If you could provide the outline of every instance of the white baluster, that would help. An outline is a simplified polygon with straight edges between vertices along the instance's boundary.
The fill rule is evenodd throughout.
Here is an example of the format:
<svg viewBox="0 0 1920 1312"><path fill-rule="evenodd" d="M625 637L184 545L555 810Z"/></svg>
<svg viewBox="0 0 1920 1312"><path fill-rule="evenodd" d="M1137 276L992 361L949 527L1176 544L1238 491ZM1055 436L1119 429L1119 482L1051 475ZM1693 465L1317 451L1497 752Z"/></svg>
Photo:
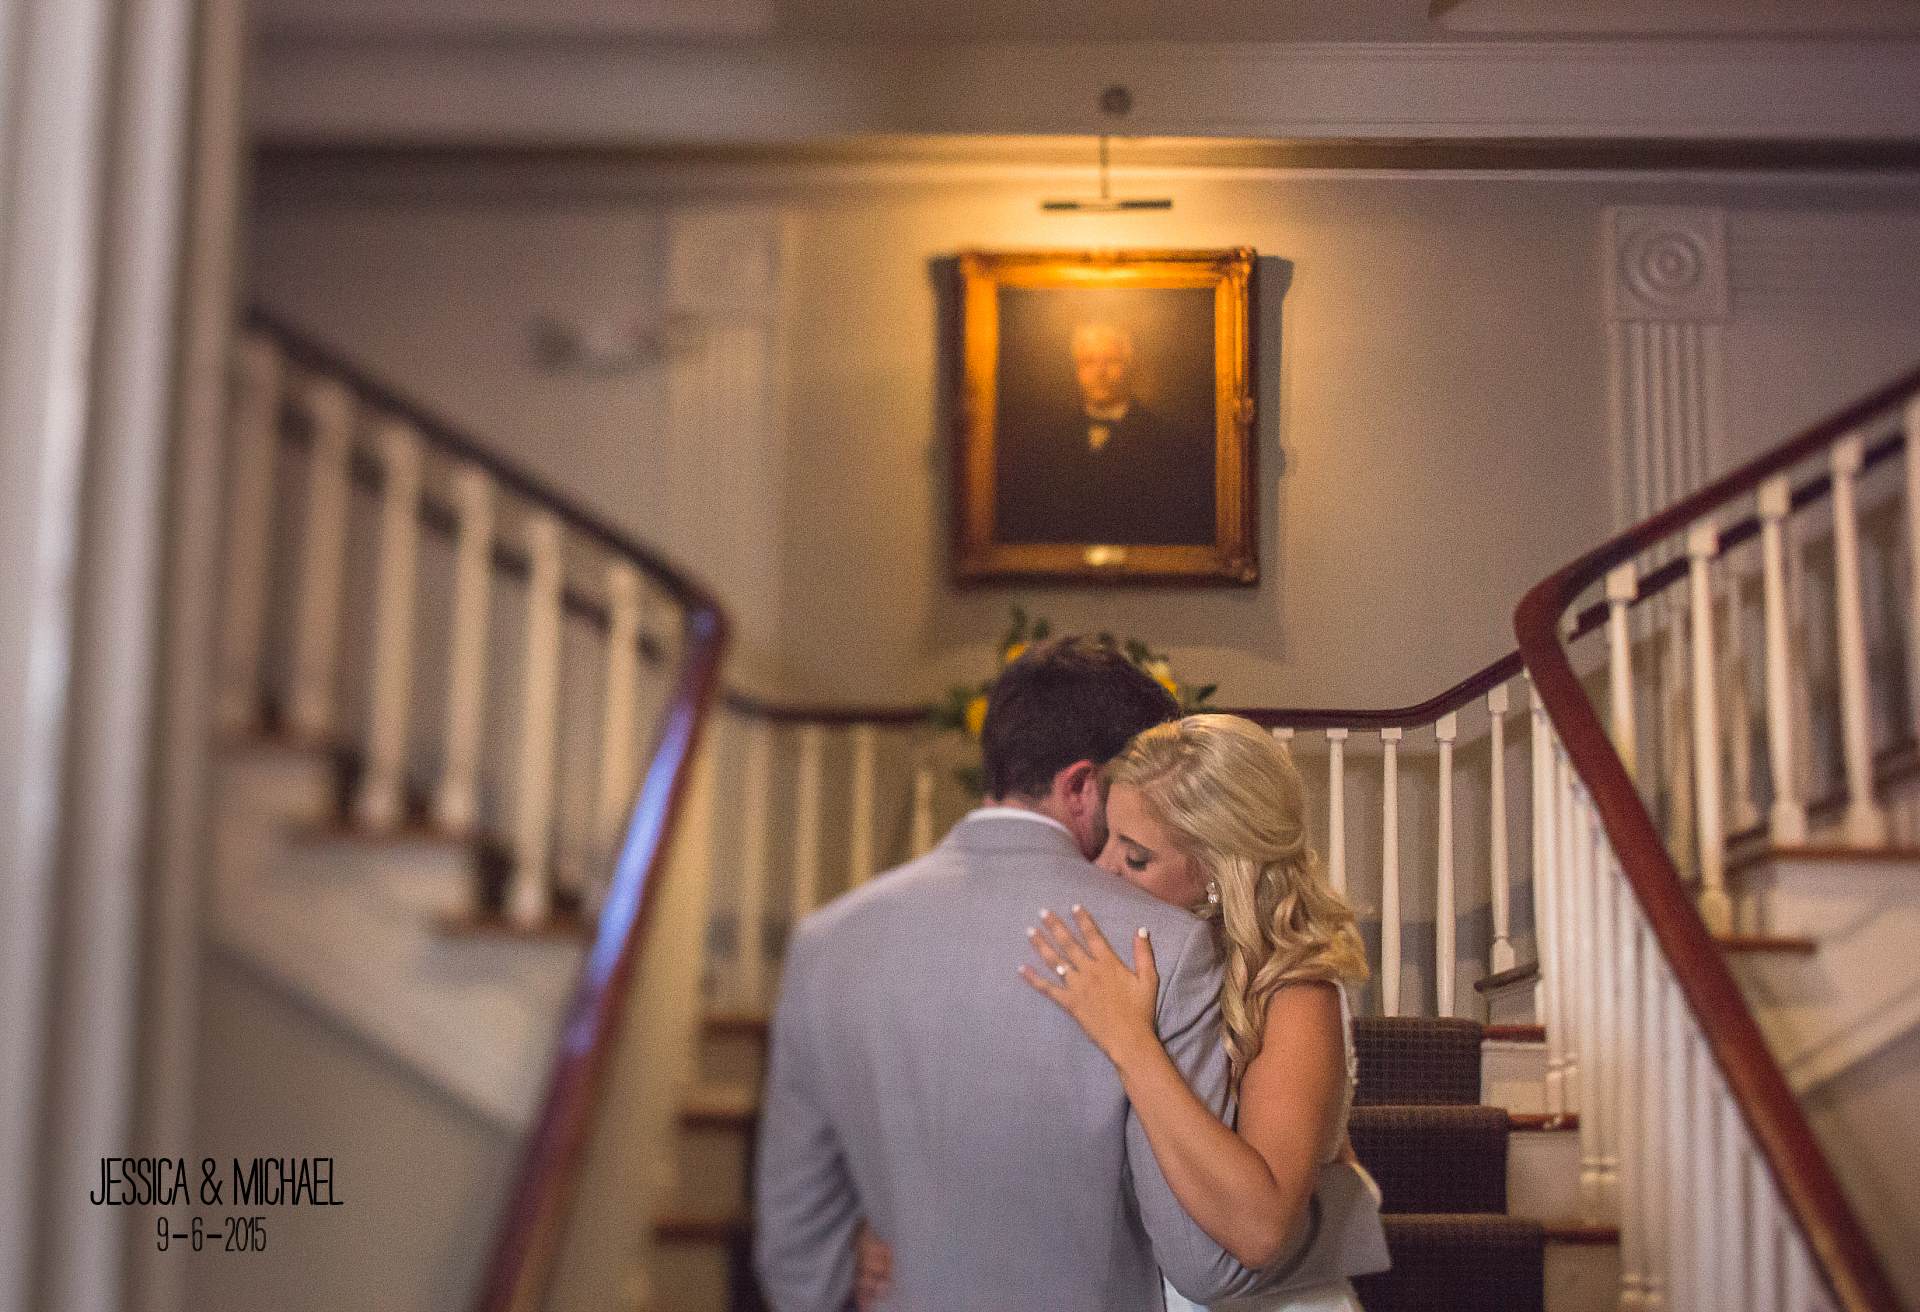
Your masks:
<svg viewBox="0 0 1920 1312"><path fill-rule="evenodd" d="M1868 674L1860 584L1860 556L1855 483L1864 460L1864 438L1856 432L1839 442L1832 451L1832 497L1833 501L1837 631L1843 747L1848 798L1842 833L1848 845L1867 847L1885 845L1887 835L1887 814L1874 798L1873 753L1868 697Z"/></svg>
<svg viewBox="0 0 1920 1312"><path fill-rule="evenodd" d="M851 730L853 751L850 812L849 861L849 887L857 887L876 874L873 835L875 805L876 739L874 727L869 723L858 723Z"/></svg>
<svg viewBox="0 0 1920 1312"><path fill-rule="evenodd" d="M513 872L508 895L508 912L513 921L525 927L540 924L550 911L550 842L559 670L562 575L561 528L551 513L534 512L527 529L529 568L526 652Z"/></svg>
<svg viewBox="0 0 1920 1312"><path fill-rule="evenodd" d="M615 560L608 565L608 629L599 780L595 825L596 859L601 869L610 871L634 804L637 788L637 687L639 674L642 584L637 568L625 560Z"/></svg>
<svg viewBox="0 0 1920 1312"><path fill-rule="evenodd" d="M916 768L913 778L913 791L911 825L912 854L916 856L926 853L933 847L935 839L933 805L935 782L934 767L922 761Z"/></svg>
<svg viewBox="0 0 1920 1312"><path fill-rule="evenodd" d="M1749 1253L1756 1241L1752 1226L1748 1192L1747 1147L1744 1122L1723 1084L1718 1095L1719 1132L1717 1173L1722 1199L1716 1209L1721 1262L1717 1286L1721 1296L1731 1307L1748 1308L1754 1305L1753 1295L1747 1286Z"/></svg>
<svg viewBox="0 0 1920 1312"><path fill-rule="evenodd" d="M1904 457L1909 563L1909 601L1906 640L1908 663L1908 697L1911 722L1910 732L1915 741L1920 741L1920 395L1906 405L1904 425L1906 448Z"/></svg>
<svg viewBox="0 0 1920 1312"><path fill-rule="evenodd" d="M344 560L354 402L344 385L325 378L308 382L302 396L312 435L307 506L292 666L292 686L289 719L294 733L308 741L327 742L333 737L335 660L340 639L339 612Z"/></svg>
<svg viewBox="0 0 1920 1312"><path fill-rule="evenodd" d="M477 786L481 723L484 708L488 646L489 595L492 582L493 502L489 475L477 465L462 464L452 477L457 515L454 593L451 623L445 762L434 810L439 824L451 834L466 835L476 827L478 813Z"/></svg>
<svg viewBox="0 0 1920 1312"><path fill-rule="evenodd" d="M1764 1159L1756 1151L1746 1154L1746 1174L1752 1209L1749 1286L1758 1296L1761 1307L1778 1307L1781 1293L1780 1283L1779 1240L1780 1213L1770 1172Z"/></svg>
<svg viewBox="0 0 1920 1312"><path fill-rule="evenodd" d="M1611 727L1615 747L1629 775L1638 778L1635 709L1632 675L1632 651L1628 617L1630 608L1639 593L1636 565L1630 560L1610 571L1606 578L1606 596L1608 605L1609 679L1612 718Z"/></svg>
<svg viewBox="0 0 1920 1312"><path fill-rule="evenodd" d="M1561 966L1554 1006L1563 1037L1562 1058L1565 1111L1583 1111L1585 1043L1582 1000L1585 993L1584 955L1579 946L1579 889L1574 851L1576 829L1572 808L1571 768L1562 748L1556 740L1554 747L1554 855L1551 863L1552 901L1556 955Z"/></svg>
<svg viewBox="0 0 1920 1312"><path fill-rule="evenodd" d="M1666 1155L1662 1165L1666 1180L1663 1211L1665 1240L1661 1250L1669 1305L1678 1312L1692 1312L1700 1307L1693 1258L1698 1212L1711 1203L1696 1194L1690 1154L1694 1151L1696 1132L1691 1123L1694 1039L1677 983L1663 976L1662 989L1667 1039L1664 1055L1664 1084L1667 1097L1658 1122L1666 1131Z"/></svg>
<svg viewBox="0 0 1920 1312"><path fill-rule="evenodd" d="M1665 790L1670 803L1668 811L1668 847L1677 866L1684 872L1696 864L1696 800L1693 765L1695 745L1689 724L1687 625L1685 616L1688 600L1669 593L1662 597L1666 661L1663 760Z"/></svg>
<svg viewBox="0 0 1920 1312"><path fill-rule="evenodd" d="M1752 717L1745 651L1745 625L1742 581L1737 566L1738 556L1728 556L1724 591L1727 598L1727 623L1723 677L1726 689L1725 737L1727 742L1730 822L1737 833L1757 829L1761 821L1754 803L1751 737Z"/></svg>
<svg viewBox="0 0 1920 1312"><path fill-rule="evenodd" d="M1784 543L1785 522L1791 511L1791 486L1786 475L1778 475L1761 484L1757 501L1762 524L1763 616L1765 640L1766 709L1769 758L1774 794L1769 817L1770 839L1777 844L1794 844L1806 841L1807 814L1799 793L1798 758L1794 749L1794 715Z"/></svg>
<svg viewBox="0 0 1920 1312"><path fill-rule="evenodd" d="M796 925L819 905L822 814L822 789L825 730L819 723L807 723L800 730L795 792L794 873L792 919Z"/></svg>
<svg viewBox="0 0 1920 1312"><path fill-rule="evenodd" d="M1436 723L1439 760L1437 831L1437 868L1435 952L1437 1014L1443 1018L1454 1015L1456 965L1457 961L1455 911L1456 898L1453 841L1453 755L1458 723L1458 714L1449 712Z"/></svg>
<svg viewBox="0 0 1920 1312"><path fill-rule="evenodd" d="M1532 760L1532 872L1536 950L1540 973L1536 989L1536 1009L1546 1033L1547 1063L1545 1098L1548 1112L1556 1116L1566 1112L1565 1081L1565 1055L1566 1028L1558 1011L1559 986L1564 965L1560 956L1553 905L1553 869L1557 853L1553 751L1545 708L1529 677Z"/></svg>
<svg viewBox="0 0 1920 1312"><path fill-rule="evenodd" d="M1789 1312L1820 1312L1825 1302L1817 1298L1811 1257L1806 1241L1791 1226L1784 1232L1785 1305Z"/></svg>
<svg viewBox="0 0 1920 1312"><path fill-rule="evenodd" d="M1642 944L1631 891L1608 851L1606 889L1611 905L1617 948L1617 1032L1619 1039L1613 1066L1614 1084L1609 1103L1616 1109L1617 1183L1622 1281L1619 1304L1622 1309L1643 1309L1646 1305L1645 1233L1647 1212L1645 1194L1647 1124L1643 1122L1640 1092L1646 1076L1646 1037L1643 1000L1644 976L1639 957Z"/></svg>
<svg viewBox="0 0 1920 1312"><path fill-rule="evenodd" d="M219 655L219 721L228 733L240 733L257 727L262 694L260 667L272 559L271 532L273 497L280 438L282 369L279 351L270 338L248 333L238 341L236 353L236 395L232 422L227 554Z"/></svg>
<svg viewBox="0 0 1920 1312"><path fill-rule="evenodd" d="M1383 777L1381 950L1382 1014L1389 1017L1399 1015L1402 966L1401 900L1397 802L1398 788L1398 744L1403 736L1403 729L1391 728L1379 731L1383 746Z"/></svg>
<svg viewBox="0 0 1920 1312"><path fill-rule="evenodd" d="M738 945L737 1003L744 1011L757 1011L766 997L766 968L769 958L766 930L769 874L768 847L773 731L768 721L756 719L749 723L740 802L742 845L738 907Z"/></svg>
<svg viewBox="0 0 1920 1312"><path fill-rule="evenodd" d="M1666 1136L1678 1104L1668 1101L1667 1074L1670 1069L1663 963L1647 923L1639 916L1637 900L1627 891L1641 974L1642 1054L1638 1119L1641 1133L1639 1189L1642 1199L1643 1239L1641 1252L1645 1307L1651 1312L1659 1312L1667 1306L1667 1209L1673 1165Z"/></svg>
<svg viewBox="0 0 1920 1312"><path fill-rule="evenodd" d="M1611 853L1597 815L1589 804L1582 803L1589 832L1591 899L1593 910L1593 945L1595 990L1590 1005L1595 1011L1594 1082L1595 1094L1592 1104L1599 1174L1599 1203L1601 1216L1614 1220L1619 1219L1619 1156L1618 1071L1621 1059L1620 1011L1623 976L1620 967L1620 942L1617 930L1617 900L1612 894Z"/></svg>
<svg viewBox="0 0 1920 1312"><path fill-rule="evenodd" d="M1509 689L1505 683L1489 690L1486 698L1490 719L1490 891L1493 938L1490 955L1490 970L1495 973L1512 969L1516 963L1511 934L1511 896L1504 736L1506 715L1509 709Z"/></svg>
<svg viewBox="0 0 1920 1312"><path fill-rule="evenodd" d="M1570 785L1569 821L1576 935L1580 985L1576 1000L1579 1021L1578 1102L1581 1148L1581 1198L1584 1217L1591 1223L1603 1223L1607 1218L1604 1148L1606 1055L1603 1050L1601 998L1606 984L1602 967L1601 915L1596 891L1599 883L1594 865L1595 829L1584 791L1576 779Z"/></svg>
<svg viewBox="0 0 1920 1312"><path fill-rule="evenodd" d="M1726 1203L1718 1182L1718 1072L1703 1038L1689 1045L1694 1069L1689 1087L1693 1098L1689 1158L1692 1164L1693 1194L1699 1209L1694 1232L1694 1246L1690 1251L1695 1271L1694 1279L1701 1307L1718 1306L1717 1288L1721 1264L1719 1249L1722 1239L1719 1216Z"/></svg>
<svg viewBox="0 0 1920 1312"><path fill-rule="evenodd" d="M1692 726L1696 797L1695 816L1701 884L1700 913L1711 931L1724 934L1731 929L1731 906L1725 885L1725 858L1720 761L1721 724L1718 708L1710 563L1719 550L1719 532L1710 520L1692 525L1687 541L1690 569L1693 722Z"/></svg>
<svg viewBox="0 0 1920 1312"><path fill-rule="evenodd" d="M356 801L356 814L361 823L377 830L390 829L403 815L413 656L413 640L422 454L418 435L404 422L391 420L381 423L377 440L383 467L383 491L374 633L373 684L367 735L366 768Z"/></svg>
<svg viewBox="0 0 1920 1312"><path fill-rule="evenodd" d="M1328 765L1329 826L1328 831L1328 871L1332 887L1344 897L1348 886L1344 835L1345 819L1344 794L1344 745L1349 730L1335 728L1324 731L1329 750Z"/></svg>

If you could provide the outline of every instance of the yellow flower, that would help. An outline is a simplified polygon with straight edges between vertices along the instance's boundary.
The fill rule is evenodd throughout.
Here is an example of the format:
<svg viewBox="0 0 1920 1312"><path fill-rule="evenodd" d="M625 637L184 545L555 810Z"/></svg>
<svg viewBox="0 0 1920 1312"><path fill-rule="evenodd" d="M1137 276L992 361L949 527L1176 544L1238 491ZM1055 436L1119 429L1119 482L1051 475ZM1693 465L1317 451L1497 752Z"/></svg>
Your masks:
<svg viewBox="0 0 1920 1312"><path fill-rule="evenodd" d="M1142 668L1171 695L1177 698L1179 694L1179 687L1171 672L1170 664L1165 659L1157 659L1146 663Z"/></svg>
<svg viewBox="0 0 1920 1312"><path fill-rule="evenodd" d="M972 698L967 705L965 713L965 722L968 733L977 739L981 735L988 708L988 697L983 693Z"/></svg>
<svg viewBox="0 0 1920 1312"><path fill-rule="evenodd" d="M1010 664L1021 656L1028 648L1028 643L1023 641L1011 644L1003 653L1003 664Z"/></svg>

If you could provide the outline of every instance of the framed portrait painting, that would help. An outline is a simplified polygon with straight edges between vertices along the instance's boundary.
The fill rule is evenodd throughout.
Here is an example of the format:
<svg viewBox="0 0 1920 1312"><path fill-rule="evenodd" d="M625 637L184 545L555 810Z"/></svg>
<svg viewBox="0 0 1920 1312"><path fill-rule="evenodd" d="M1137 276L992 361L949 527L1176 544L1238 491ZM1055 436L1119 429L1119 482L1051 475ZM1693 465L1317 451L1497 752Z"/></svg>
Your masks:
<svg viewBox="0 0 1920 1312"><path fill-rule="evenodd" d="M958 256L960 366L954 509L954 572L959 583L1023 580L1252 584L1258 576L1252 339L1252 250L1097 252L967 252Z"/></svg>

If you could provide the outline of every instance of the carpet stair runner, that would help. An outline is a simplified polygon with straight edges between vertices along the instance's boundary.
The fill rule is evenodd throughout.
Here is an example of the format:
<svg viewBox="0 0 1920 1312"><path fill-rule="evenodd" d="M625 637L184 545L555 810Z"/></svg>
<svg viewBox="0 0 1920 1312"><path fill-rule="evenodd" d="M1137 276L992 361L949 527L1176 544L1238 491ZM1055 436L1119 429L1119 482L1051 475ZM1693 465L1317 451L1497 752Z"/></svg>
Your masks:
<svg viewBox="0 0 1920 1312"><path fill-rule="evenodd" d="M1356 1154L1380 1184L1392 1270L1354 1282L1367 1312L1481 1312L1544 1312L1545 1232L1539 1221L1507 1216L1507 1163L1511 1118L1505 1109L1480 1105L1483 1027L1468 1020L1358 1018L1354 1027L1360 1069L1349 1130Z"/></svg>

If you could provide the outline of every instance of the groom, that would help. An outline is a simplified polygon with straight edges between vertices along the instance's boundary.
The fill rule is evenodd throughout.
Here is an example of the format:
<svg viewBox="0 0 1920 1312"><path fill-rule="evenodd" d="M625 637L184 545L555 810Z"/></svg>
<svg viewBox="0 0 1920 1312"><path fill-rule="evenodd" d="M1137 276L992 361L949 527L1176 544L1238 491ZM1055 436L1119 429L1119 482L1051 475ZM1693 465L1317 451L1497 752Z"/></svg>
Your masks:
<svg viewBox="0 0 1920 1312"><path fill-rule="evenodd" d="M916 1312L1161 1312L1161 1275L1201 1305L1254 1288L1257 1279L1196 1227L1173 1197L1107 1058L1016 974L1040 909L1084 905L1114 940L1146 927L1163 966L1157 1025L1170 1055L1202 1098L1217 1111L1226 1103L1227 1063L1218 1034L1219 962L1205 924L1089 864L1107 838L1100 770L1138 731L1179 715L1172 697L1116 650L1073 638L1031 649L999 675L981 737L988 804L968 815L933 852L835 901L802 924L790 948L776 1014L756 1179L756 1267L774 1312L840 1312L850 1298L854 1272L853 1231L862 1217L894 1250L890 1306Z"/></svg>

